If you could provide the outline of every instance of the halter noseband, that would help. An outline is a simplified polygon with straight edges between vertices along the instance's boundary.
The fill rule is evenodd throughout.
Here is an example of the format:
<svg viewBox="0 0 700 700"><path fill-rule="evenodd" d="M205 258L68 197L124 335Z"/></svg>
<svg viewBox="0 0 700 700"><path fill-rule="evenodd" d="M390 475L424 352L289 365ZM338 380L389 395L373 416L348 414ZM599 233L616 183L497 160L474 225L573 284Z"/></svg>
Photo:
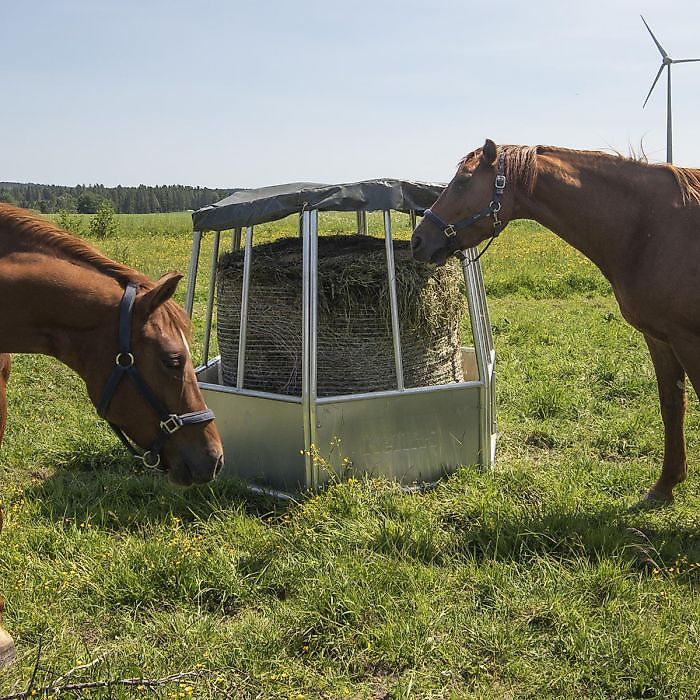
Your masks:
<svg viewBox="0 0 700 700"><path fill-rule="evenodd" d="M114 432L133 457L141 461L148 468L159 468L161 461L160 454L167 439L185 425L201 423L214 420L214 413L209 409L181 414L173 414L164 409L161 403L148 386L137 369L134 356L131 351L131 329L134 303L138 286L130 282L126 288L120 303L119 332L119 350L115 359L115 366L105 386L97 410L99 415L107 421ZM129 378L159 417L159 433L151 448L141 454L121 429L106 418L107 409L123 376Z"/></svg>
<svg viewBox="0 0 700 700"><path fill-rule="evenodd" d="M429 208L424 211L423 216L440 228L446 238L450 239L455 237L458 231L488 217L492 218L492 232L489 240L486 245L471 262L478 260L485 252L502 230L503 224L498 215L502 207L501 201L506 187L505 168L505 153L501 152L498 162L497 174L494 183L494 192L493 197L488 206L480 211L454 224L447 224ZM452 253L462 261L467 258L462 250L457 249Z"/></svg>

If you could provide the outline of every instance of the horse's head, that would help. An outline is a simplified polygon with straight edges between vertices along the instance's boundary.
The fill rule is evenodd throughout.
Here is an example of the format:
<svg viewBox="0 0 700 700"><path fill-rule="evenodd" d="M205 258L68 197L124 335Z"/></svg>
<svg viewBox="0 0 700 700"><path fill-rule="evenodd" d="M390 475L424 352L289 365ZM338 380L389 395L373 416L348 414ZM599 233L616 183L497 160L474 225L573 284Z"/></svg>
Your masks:
<svg viewBox="0 0 700 700"><path fill-rule="evenodd" d="M91 397L101 415L106 418L128 448L127 436L145 451L144 464L165 469L173 482L184 485L206 482L216 477L223 464L222 444L211 413L206 407L196 379L187 341L189 321L184 311L170 300L182 275L172 273L162 277L153 287L143 289L130 283L120 302L118 316L110 314L105 320L104 330L97 348L86 380Z"/></svg>
<svg viewBox="0 0 700 700"><path fill-rule="evenodd" d="M414 231L411 241L413 255L416 260L443 265L450 255L462 250L473 247L485 239L495 237L507 222L506 211L512 209L512 194L505 191L505 165L503 151L499 157L496 143L487 139L483 148L469 154L460 163L456 174L432 207L426 211L424 217Z"/></svg>

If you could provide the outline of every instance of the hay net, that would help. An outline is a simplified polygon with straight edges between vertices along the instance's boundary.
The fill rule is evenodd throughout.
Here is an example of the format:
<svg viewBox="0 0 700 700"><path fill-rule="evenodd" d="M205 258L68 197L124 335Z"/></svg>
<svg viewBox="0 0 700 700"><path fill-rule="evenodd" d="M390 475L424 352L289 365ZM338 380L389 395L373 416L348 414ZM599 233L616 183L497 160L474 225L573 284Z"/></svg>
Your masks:
<svg viewBox="0 0 700 700"><path fill-rule="evenodd" d="M395 389L397 385L391 326L391 310L384 239L367 236L333 236L318 237L317 396L330 396ZM245 358L244 388L294 396L302 394L302 241L298 236L252 247ZM394 241L397 296L405 387L440 385L463 380L459 329L466 312L463 275L455 260L437 269L415 263L407 241ZM244 254L243 250L224 255L218 266L217 330L224 384L236 387Z"/></svg>

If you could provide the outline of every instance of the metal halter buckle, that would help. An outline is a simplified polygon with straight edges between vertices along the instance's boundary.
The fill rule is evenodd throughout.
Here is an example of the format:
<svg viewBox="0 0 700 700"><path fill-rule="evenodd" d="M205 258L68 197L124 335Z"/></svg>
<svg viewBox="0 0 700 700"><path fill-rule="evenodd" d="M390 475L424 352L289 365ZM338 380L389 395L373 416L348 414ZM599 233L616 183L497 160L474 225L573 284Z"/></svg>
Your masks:
<svg viewBox="0 0 700 700"><path fill-rule="evenodd" d="M171 435L181 428L183 424L182 420L179 416L174 414L170 414L167 419L160 422L161 429L169 435Z"/></svg>
<svg viewBox="0 0 700 700"><path fill-rule="evenodd" d="M449 238L454 236L457 234L457 230L456 230L454 225L452 224L448 224L444 229L444 235Z"/></svg>
<svg viewBox="0 0 700 700"><path fill-rule="evenodd" d="M504 190L506 186L506 180L505 175L502 174L498 174L495 179L495 183L494 183L496 190Z"/></svg>

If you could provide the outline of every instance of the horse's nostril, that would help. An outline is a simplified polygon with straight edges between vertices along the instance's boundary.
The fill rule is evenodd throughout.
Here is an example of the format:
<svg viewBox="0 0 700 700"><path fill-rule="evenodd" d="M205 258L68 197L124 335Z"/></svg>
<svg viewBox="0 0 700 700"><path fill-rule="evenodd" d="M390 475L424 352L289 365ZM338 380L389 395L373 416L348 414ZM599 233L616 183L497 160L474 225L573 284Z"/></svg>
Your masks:
<svg viewBox="0 0 700 700"><path fill-rule="evenodd" d="M411 247L413 251L417 250L421 247L422 243L422 238L418 235L414 234L411 239Z"/></svg>

